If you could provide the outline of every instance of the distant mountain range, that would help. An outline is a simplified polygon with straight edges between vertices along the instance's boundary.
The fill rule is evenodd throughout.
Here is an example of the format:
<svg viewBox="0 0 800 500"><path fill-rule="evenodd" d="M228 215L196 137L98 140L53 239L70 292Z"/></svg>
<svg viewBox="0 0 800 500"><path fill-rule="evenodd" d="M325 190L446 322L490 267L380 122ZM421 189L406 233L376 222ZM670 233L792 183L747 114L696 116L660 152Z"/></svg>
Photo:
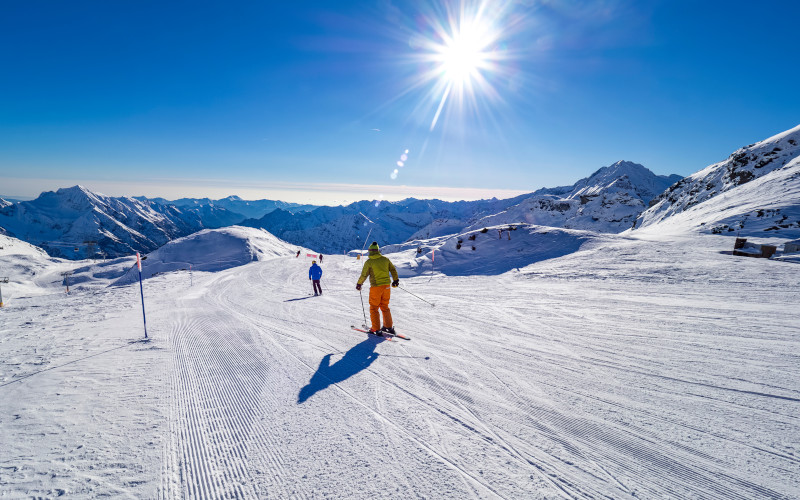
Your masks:
<svg viewBox="0 0 800 500"><path fill-rule="evenodd" d="M452 202L410 199L397 202L362 201L343 207L321 207L309 213L291 214L282 210L276 210L259 219L245 220L241 225L262 228L288 242L313 248L329 253L339 253L362 247L366 239L393 244L416 239L421 240L500 224L525 223L602 232L619 232L629 228L651 199L682 177L677 175L661 176L636 163L621 161L610 166L601 168L589 177L582 179L571 186L541 189L532 193L509 199Z"/></svg>
<svg viewBox="0 0 800 500"><path fill-rule="evenodd" d="M0 234L11 236L41 247L52 256L73 259L102 256L113 257L129 255L138 251L145 253L152 251L172 240L203 230L235 225L247 218L246 214L262 216L275 209L301 211L316 208L312 206L268 200L246 201L234 196L219 200L201 199L182 199L171 202L162 198L150 199L143 197L109 197L90 191L81 185L43 193L34 200L12 202L0 198Z"/></svg>
<svg viewBox="0 0 800 500"><path fill-rule="evenodd" d="M41 247L53 256L75 259L97 256L93 252L110 257L129 255L135 251L149 252L174 239L206 228L221 227L233 224L241 220L241 215L217 207L182 208L124 197L114 198L91 192L80 185L43 193L35 200L12 203L0 199L0 225L6 234Z"/></svg>
<svg viewBox="0 0 800 500"><path fill-rule="evenodd" d="M397 245L478 231L484 228L524 224L606 233L655 230L684 229L726 234L742 233L793 238L800 238L800 126L738 150L725 159L688 177L656 175L642 165L622 160L599 170L572 185L541 189L515 198L452 202L412 199L395 202L361 201L346 206L320 207L267 200L248 201L232 196L220 200L200 199L173 200L103 196L80 186L43 193L35 200L11 202L0 198L0 233L37 245L53 256L76 259L99 254L114 257L155 250L170 241L206 229L238 225L264 229L288 243L326 253L339 253L361 248L372 240Z"/></svg>
<svg viewBox="0 0 800 500"><path fill-rule="evenodd" d="M214 200L207 198L184 198L170 201L163 198L156 198L136 197L136 199L155 202L164 205L173 205L179 207L188 207L193 208L210 207L223 208L233 213L242 215L240 220L247 218L259 218L277 209L281 209L293 213L312 211L318 207L314 205L307 205L271 200L244 200L237 196L230 196L225 198Z"/></svg>

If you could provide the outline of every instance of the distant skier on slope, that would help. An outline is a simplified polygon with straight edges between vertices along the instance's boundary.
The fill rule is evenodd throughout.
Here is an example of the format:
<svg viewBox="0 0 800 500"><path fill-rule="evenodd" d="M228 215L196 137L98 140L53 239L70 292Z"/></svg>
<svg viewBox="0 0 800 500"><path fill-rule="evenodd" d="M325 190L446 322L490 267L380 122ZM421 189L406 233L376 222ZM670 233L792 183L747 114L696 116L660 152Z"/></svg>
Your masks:
<svg viewBox="0 0 800 500"><path fill-rule="evenodd" d="M370 333L378 334L382 331L394 335L393 321L389 307L390 295L390 285L395 288L400 284L396 268L387 257L381 255L379 245L374 240L369 248L368 258L364 264L361 274L356 286L356 290L361 290L362 285L368 276L370 280L369 300L371 324ZM383 327L381 327L379 309L383 316Z"/></svg>
<svg viewBox="0 0 800 500"><path fill-rule="evenodd" d="M323 255L321 254L319 254L319 261L321 265L323 262Z"/></svg>
<svg viewBox="0 0 800 500"><path fill-rule="evenodd" d="M296 258L299 258L301 252L299 249L296 254Z"/></svg>
<svg viewBox="0 0 800 500"><path fill-rule="evenodd" d="M309 280L312 280L312 284L314 291L314 296L321 295L322 291L320 281L323 272L320 266L317 265L316 260L313 260L310 268L309 269Z"/></svg>

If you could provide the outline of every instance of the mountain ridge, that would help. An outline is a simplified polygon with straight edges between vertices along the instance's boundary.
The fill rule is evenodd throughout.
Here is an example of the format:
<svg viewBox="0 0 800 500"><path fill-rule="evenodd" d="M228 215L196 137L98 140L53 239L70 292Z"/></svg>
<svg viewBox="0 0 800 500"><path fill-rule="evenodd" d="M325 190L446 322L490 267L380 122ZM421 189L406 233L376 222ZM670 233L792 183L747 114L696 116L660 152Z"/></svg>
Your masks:
<svg viewBox="0 0 800 500"><path fill-rule="evenodd" d="M218 227L235 223L241 218L222 208L211 208L206 210L179 208L174 206L142 201L129 197L110 197L94 192L80 185L44 192L34 200L0 206L0 226L9 235L41 247L51 255L70 259L96 257L87 253L95 248L108 258L139 252L149 252L177 237L184 236L208 227Z"/></svg>
<svg viewBox="0 0 800 500"><path fill-rule="evenodd" d="M699 230L728 234L745 232L767 236L785 236L800 235L800 125L793 128L737 150L724 160L708 166L676 183L651 201L650 207L637 217L637 229L652 227L677 227L678 222Z"/></svg>
<svg viewBox="0 0 800 500"><path fill-rule="evenodd" d="M451 202L410 198L397 202L361 201L342 207L321 207L311 212L299 214L276 210L259 219L251 219L241 222L245 226L263 228L285 241L318 249L328 253L339 253L362 247L367 239L393 243L432 238L500 224L523 223L606 232L620 232L629 228L651 199L681 177L677 175L656 175L642 165L627 161L618 161L569 186L542 189L505 200L486 200Z"/></svg>

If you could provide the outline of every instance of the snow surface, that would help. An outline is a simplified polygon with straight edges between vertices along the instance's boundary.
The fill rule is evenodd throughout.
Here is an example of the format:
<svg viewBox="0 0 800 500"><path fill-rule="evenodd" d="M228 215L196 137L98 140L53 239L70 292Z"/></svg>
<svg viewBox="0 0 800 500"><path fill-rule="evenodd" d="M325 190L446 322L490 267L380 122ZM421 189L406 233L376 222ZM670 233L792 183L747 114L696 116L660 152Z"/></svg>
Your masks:
<svg viewBox="0 0 800 500"><path fill-rule="evenodd" d="M43 294L13 297L0 312L0 497L253 498L739 498L800 498L800 330L797 321L798 285L796 264L731 256L732 240L718 235L640 233L593 237L567 229L551 232L532 226L511 231L511 239L479 240L477 251L452 250L453 239L433 240L450 275L425 273L424 258L409 247L389 256L409 275L391 295L396 327L413 340L383 341L349 329L363 322L362 303L354 285L363 263L348 256L325 256L322 297L312 297L307 274L310 259L284 256L282 243L235 229L198 235L197 245L223 242L219 259L182 241L144 261L145 268L193 262L203 254L207 263L251 260L240 266L188 276L185 270L159 274L144 282L150 341L144 343L138 285L84 288L66 296L60 286L15 275L11 278L42 289ZM477 261L514 261L517 240L550 238L555 245L573 241L577 251L548 258L544 250L529 257L533 263L498 275L493 263L482 270ZM31 266L85 266L90 263L51 262L25 246ZM457 272L463 266L473 266L472 276Z"/></svg>

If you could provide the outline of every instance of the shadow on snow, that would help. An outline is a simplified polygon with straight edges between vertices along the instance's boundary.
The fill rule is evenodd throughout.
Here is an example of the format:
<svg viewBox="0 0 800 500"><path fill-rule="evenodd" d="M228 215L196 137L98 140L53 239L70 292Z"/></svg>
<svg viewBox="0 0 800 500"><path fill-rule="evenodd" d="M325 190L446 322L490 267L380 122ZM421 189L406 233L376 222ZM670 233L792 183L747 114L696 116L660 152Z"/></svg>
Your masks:
<svg viewBox="0 0 800 500"><path fill-rule="evenodd" d="M288 299L283 302L286 302L295 301L308 299L314 297L314 295L311 295L307 296L298 298Z"/></svg>
<svg viewBox="0 0 800 500"><path fill-rule="evenodd" d="M369 367L380 355L373 350L379 343L385 340L381 338L368 338L347 351L343 357L331 365L330 360L332 354L328 354L323 357L317 370L313 375L308 384L301 389L298 395L298 404L302 404L316 393L327 388L331 385L341 382Z"/></svg>

